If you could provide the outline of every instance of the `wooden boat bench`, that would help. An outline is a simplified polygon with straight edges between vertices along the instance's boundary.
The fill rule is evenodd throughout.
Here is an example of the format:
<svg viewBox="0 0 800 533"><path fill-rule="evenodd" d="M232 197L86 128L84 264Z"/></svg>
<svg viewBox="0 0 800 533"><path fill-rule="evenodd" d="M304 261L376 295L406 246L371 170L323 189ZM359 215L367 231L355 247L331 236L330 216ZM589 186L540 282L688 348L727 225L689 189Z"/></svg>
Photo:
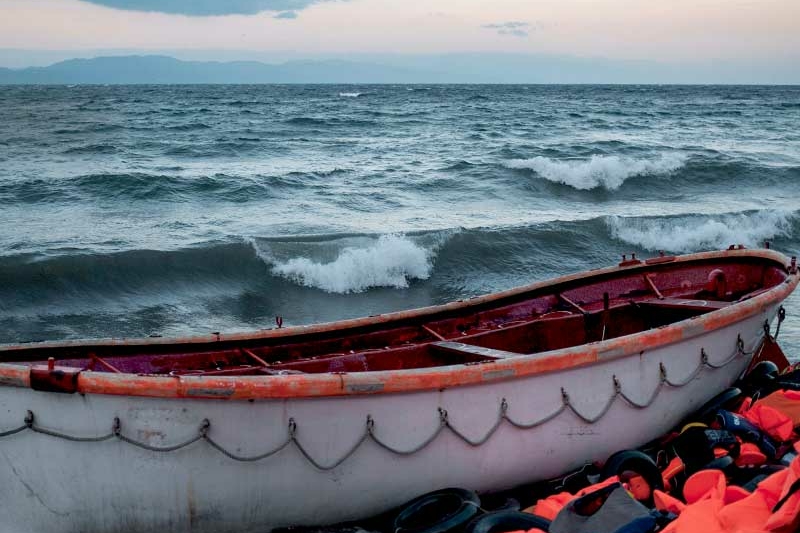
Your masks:
<svg viewBox="0 0 800 533"><path fill-rule="evenodd" d="M489 359L503 359L513 357L518 357L522 354L517 353L458 342L450 341L433 342L430 346L434 349L453 354L479 356Z"/></svg>
<svg viewBox="0 0 800 533"><path fill-rule="evenodd" d="M638 302L637 305L644 306L671 309L680 309L696 311L706 311L708 312L725 308L731 305L731 302L711 300L679 298L663 297L665 298L655 298Z"/></svg>

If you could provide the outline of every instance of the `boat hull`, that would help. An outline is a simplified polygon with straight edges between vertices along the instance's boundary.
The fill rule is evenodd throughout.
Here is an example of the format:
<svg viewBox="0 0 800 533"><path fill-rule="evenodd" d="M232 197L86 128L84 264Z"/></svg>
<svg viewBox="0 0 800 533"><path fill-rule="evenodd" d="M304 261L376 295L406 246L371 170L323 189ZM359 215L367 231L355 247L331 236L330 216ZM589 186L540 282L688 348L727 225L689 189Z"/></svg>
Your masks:
<svg viewBox="0 0 800 533"><path fill-rule="evenodd" d="M520 376L494 376L485 383L395 393L222 400L44 392L18 387L0 387L0 430L18 427L29 410L28 428L0 439L0 500L4 501L3 529L16 532L144 533L170 531L205 533L263 531L279 526L324 524L359 518L391 508L421 493L448 486L465 486L488 492L558 475L587 461L602 460L617 450L639 446L663 434L692 411L729 385L744 371L764 336L764 322L773 318L780 302L771 301L753 313L717 329L684 327L682 337L658 345L637 343L638 334L627 340L626 352L587 364ZM173 451L156 451L139 446L161 448L193 439L204 432L216 444L239 459L278 449L273 455L252 462L229 457L204 438ZM114 418L119 419L118 434L101 442L75 442L62 437L104 436L114 431Z"/></svg>

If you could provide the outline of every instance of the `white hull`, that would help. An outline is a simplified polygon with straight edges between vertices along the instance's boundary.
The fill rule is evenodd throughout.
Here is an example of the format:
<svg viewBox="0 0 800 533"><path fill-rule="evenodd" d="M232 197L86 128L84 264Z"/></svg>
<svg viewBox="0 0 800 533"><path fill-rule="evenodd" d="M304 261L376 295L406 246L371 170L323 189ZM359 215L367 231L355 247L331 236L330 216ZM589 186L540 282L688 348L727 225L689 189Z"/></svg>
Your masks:
<svg viewBox="0 0 800 533"><path fill-rule="evenodd" d="M460 486L489 492L556 476L587 461L602 460L615 451L636 447L665 433L686 415L732 383L745 370L751 355L737 352L737 337L741 335L746 353L755 349L763 337L763 322L775 316L777 303L742 321L643 352L587 366L443 390L299 399L232 400L136 397L95 394L60 394L15 387L0 387L0 431L20 426L27 410L34 412L34 426L77 436L107 435L116 416L120 419L122 435L156 446L168 446L196 436L204 418L210 420L209 436L234 454L255 455L274 448L286 440L290 417L297 422L296 438L315 461L328 466L346 455L364 434L368 414L374 421L374 434L382 443L407 451L426 441L443 422L438 408L446 410L449 423L473 442L482 440L497 423L503 399L508 403L507 417L518 423L538 422L563 407L562 387L567 391L571 407L589 419L602 415L595 423L584 422L569 408L537 427L522 430L503 420L484 443L471 447L447 427L421 451L405 456L391 453L368 438L337 467L327 471L316 469L294 444L258 462L240 462L227 457L202 440L176 451L158 452L141 449L115 438L102 442L74 442L28 430L0 438L0 499L3 503L2 531L18 533L163 533L169 531L201 533L254 532L294 524L323 524L369 516L439 487ZM652 402L647 408L635 408L619 395L602 414L615 391L614 375L623 394L637 404ZM709 364L728 363L718 369L701 363L701 347L708 355ZM669 382L687 384L677 387L662 383L662 362Z"/></svg>

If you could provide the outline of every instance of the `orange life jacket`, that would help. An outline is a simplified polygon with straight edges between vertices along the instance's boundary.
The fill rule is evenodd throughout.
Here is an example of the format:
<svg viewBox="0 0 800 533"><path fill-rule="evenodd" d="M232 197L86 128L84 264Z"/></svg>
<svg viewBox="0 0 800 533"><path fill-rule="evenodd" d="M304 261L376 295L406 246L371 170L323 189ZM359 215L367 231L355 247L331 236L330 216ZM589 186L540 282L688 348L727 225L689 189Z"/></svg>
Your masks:
<svg viewBox="0 0 800 533"><path fill-rule="evenodd" d="M792 436L794 424L791 417L780 410L774 407L764 404L763 401L759 401L748 410L741 415L778 442L786 442Z"/></svg>
<svg viewBox="0 0 800 533"><path fill-rule="evenodd" d="M779 390L759 400L756 405L762 405L774 408L790 418L794 427L800 425L800 391L783 390Z"/></svg>
<svg viewBox="0 0 800 533"><path fill-rule="evenodd" d="M681 511L679 517L664 529L663 533L789 533L797 531L800 526L800 456L793 461L789 467L770 476L759 484L752 494L737 487L728 487L724 474L720 471L707 470L696 473L687 480L684 486L687 504ZM661 505L675 504L657 493L656 503L661 501ZM800 453L800 442L794 446Z"/></svg>
<svg viewBox="0 0 800 533"><path fill-rule="evenodd" d="M618 476L612 476L606 480L584 488L573 495L567 492L559 493L540 500L534 505L522 511L528 512L542 517L552 521L567 503L575 499L600 489L619 482Z"/></svg>

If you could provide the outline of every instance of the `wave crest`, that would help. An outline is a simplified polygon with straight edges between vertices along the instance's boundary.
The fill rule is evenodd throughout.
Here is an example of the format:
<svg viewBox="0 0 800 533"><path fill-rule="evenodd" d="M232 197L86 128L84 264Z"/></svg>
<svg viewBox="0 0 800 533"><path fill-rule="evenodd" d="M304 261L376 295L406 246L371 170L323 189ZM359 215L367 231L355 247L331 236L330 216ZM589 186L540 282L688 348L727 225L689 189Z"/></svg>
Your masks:
<svg viewBox="0 0 800 533"><path fill-rule="evenodd" d="M731 244L744 244L751 247L763 244L764 240L792 236L794 224L798 222L797 212L763 211L728 214L707 217L687 216L659 218L609 217L606 221L613 238L650 250L668 250L674 252L691 252L708 249L718 249L725 248Z"/></svg>
<svg viewBox="0 0 800 533"><path fill-rule="evenodd" d="M613 155L593 155L589 160L556 160L541 156L528 159L514 159L506 162L508 168L532 170L546 180L567 185L580 190L588 190L602 187L608 190L616 190L629 178L634 176L667 174L680 168L687 162L686 154L671 153L662 155L656 159L637 159Z"/></svg>
<svg viewBox="0 0 800 533"><path fill-rule="evenodd" d="M361 292L374 287L407 288L411 279L429 279L432 270L436 247L430 249L420 245L403 235L391 234L381 236L366 247L348 246L340 250L336 258L329 262L316 261L307 257L298 257L278 262L268 253L256 247L256 252L260 258L271 265L271 272L301 285L322 289L327 292L344 294Z"/></svg>

